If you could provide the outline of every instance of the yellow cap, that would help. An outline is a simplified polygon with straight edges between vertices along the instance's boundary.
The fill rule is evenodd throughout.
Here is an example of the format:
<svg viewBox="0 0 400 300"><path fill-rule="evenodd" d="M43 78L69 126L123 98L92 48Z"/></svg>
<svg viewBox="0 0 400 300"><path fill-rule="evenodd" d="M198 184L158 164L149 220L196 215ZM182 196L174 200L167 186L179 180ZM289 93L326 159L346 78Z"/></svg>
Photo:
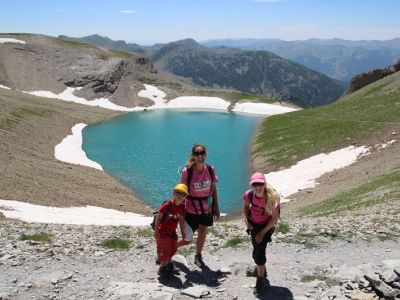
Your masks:
<svg viewBox="0 0 400 300"><path fill-rule="evenodd" d="M186 195L190 194L188 192L188 187L184 184L181 183L177 184L173 190L175 193L175 191L179 191L185 193Z"/></svg>

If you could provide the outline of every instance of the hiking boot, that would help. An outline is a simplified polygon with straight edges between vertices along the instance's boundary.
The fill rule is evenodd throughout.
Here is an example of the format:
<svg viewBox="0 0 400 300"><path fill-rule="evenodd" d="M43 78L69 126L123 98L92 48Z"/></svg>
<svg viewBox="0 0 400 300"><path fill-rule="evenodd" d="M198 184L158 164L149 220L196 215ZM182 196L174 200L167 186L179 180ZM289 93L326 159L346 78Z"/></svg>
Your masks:
<svg viewBox="0 0 400 300"><path fill-rule="evenodd" d="M158 273L159 276L162 277L167 275L171 273L170 272L167 267L167 265L163 266L160 266L157 273Z"/></svg>
<svg viewBox="0 0 400 300"><path fill-rule="evenodd" d="M204 268L206 266L202 258L202 255L200 254L196 254L194 258L194 262L196 266L200 268Z"/></svg>
<svg viewBox="0 0 400 300"><path fill-rule="evenodd" d="M262 294L264 288L265 280L264 282L265 278L263 277L258 277L257 275L257 279L254 293L257 295L258 295Z"/></svg>
<svg viewBox="0 0 400 300"><path fill-rule="evenodd" d="M249 277L257 277L257 267L255 266L256 267L249 266L246 271L246 276Z"/></svg>
<svg viewBox="0 0 400 300"><path fill-rule="evenodd" d="M166 265L166 266L169 272L175 274L175 275L179 275L180 274L180 270L176 268L172 262L171 262Z"/></svg>
<svg viewBox="0 0 400 300"><path fill-rule="evenodd" d="M257 267L255 266L256 267L249 266L246 270L246 276L249 277L256 277L258 276ZM265 269L264 277L267 278L267 272Z"/></svg>

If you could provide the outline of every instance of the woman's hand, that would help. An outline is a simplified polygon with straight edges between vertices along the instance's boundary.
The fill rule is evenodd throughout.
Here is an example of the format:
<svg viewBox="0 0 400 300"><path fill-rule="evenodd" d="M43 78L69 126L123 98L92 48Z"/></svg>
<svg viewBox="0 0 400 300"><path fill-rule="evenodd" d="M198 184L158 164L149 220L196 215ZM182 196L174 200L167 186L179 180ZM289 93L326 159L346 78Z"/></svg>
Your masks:
<svg viewBox="0 0 400 300"><path fill-rule="evenodd" d="M157 241L160 237L160 234L158 230L156 229L154 233L154 237Z"/></svg>
<svg viewBox="0 0 400 300"><path fill-rule="evenodd" d="M219 220L220 218L220 212L219 207L216 207L214 210L214 216L213 216L215 221Z"/></svg>
<svg viewBox="0 0 400 300"><path fill-rule="evenodd" d="M248 230L253 230L253 225L249 222L247 218L245 219L245 223L246 225Z"/></svg>

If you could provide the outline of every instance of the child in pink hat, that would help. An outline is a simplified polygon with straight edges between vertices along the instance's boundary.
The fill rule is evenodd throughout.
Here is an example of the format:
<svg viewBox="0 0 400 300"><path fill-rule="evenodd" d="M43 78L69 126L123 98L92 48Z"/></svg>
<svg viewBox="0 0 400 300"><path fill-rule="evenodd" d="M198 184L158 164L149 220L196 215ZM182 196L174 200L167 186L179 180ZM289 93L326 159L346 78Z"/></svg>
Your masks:
<svg viewBox="0 0 400 300"><path fill-rule="evenodd" d="M257 278L255 290L255 294L261 294L265 285L266 271L266 250L267 244L271 241L271 237L278 219L280 210L280 195L266 182L264 174L258 172L251 175L250 182L251 189L247 190L243 195L244 205L244 213L247 230L251 236L253 247L253 251L252 255L256 266L256 270Z"/></svg>

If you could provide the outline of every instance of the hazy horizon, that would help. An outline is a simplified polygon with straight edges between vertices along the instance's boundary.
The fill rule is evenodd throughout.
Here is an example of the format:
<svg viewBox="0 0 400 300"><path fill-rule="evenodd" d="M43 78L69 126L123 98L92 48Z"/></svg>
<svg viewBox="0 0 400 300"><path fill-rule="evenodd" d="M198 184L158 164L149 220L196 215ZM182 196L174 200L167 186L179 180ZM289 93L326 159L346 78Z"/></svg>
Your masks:
<svg viewBox="0 0 400 300"><path fill-rule="evenodd" d="M79 37L97 34L117 40L146 45L157 43L163 43L190 38L200 41L220 39L279 39L287 41L306 40L311 38L326 39L338 38L352 41L367 40L389 40L400 36L400 20L397 15L400 10L400 0L351 0L322 1L318 0L158 0L141 1L137 0L122 0L111 2L103 0L75 0L65 1L39 0L35 1L13 0L0 0L0 32L28 32L54 36L63 35Z"/></svg>

